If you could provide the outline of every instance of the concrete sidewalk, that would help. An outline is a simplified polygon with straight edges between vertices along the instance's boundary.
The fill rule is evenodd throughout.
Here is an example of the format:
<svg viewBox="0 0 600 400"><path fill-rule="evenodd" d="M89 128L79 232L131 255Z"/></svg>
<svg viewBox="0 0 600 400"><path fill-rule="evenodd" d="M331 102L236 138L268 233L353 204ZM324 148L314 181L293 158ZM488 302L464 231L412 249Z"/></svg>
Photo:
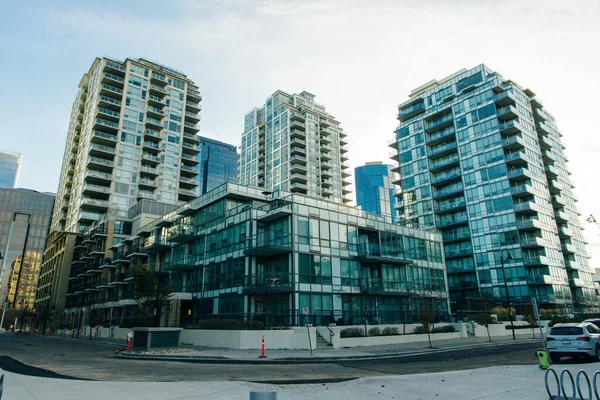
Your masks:
<svg viewBox="0 0 600 400"><path fill-rule="evenodd" d="M548 399L544 385L544 373L535 366L503 366L472 370L468 370L426 374L364 378L343 382L323 384L285 385L268 385L234 381L212 382L120 382L80 381L33 377L5 372L5 386L3 400L21 400L38 399L51 400L108 399L131 400L183 400L187 399L232 400L248 400L250 390L271 389L277 390L278 400L332 399L363 400L373 396L382 399L424 400L428 399L461 400L487 400ZM589 364L565 366L575 375L578 369L584 369L591 377L599 364Z"/></svg>
<svg viewBox="0 0 600 400"><path fill-rule="evenodd" d="M168 350L159 350L147 352L139 351L130 351L121 353L120 357L132 359L159 360L217 363L310 363L372 360L416 356L427 354L436 354L470 348L496 346L506 346L539 343L541 348L541 339L533 339L529 336L520 336L515 340L509 337L494 338L490 343L487 338L465 338L433 341L433 348L429 348L429 342L421 342L386 345L336 349L330 348L313 350L312 354L307 350L286 350L278 349L265 351L266 358L260 358L261 350L246 350L187 347L190 351L181 351L186 348L178 349L176 353L168 353Z"/></svg>

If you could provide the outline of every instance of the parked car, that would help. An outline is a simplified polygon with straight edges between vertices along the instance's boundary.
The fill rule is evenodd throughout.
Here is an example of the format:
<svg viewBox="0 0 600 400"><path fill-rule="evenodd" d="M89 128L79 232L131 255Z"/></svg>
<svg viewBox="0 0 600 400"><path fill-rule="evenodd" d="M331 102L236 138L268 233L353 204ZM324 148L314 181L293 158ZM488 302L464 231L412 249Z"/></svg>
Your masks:
<svg viewBox="0 0 600 400"><path fill-rule="evenodd" d="M556 363L560 362L560 357L593 357L595 361L600 361L600 328L591 323L584 322L582 323L567 323L557 324L552 327L547 337L547 348L550 360Z"/></svg>
<svg viewBox="0 0 600 400"><path fill-rule="evenodd" d="M583 322L591 323L595 325L599 328L600 328L600 319L596 318L597 319L587 319Z"/></svg>

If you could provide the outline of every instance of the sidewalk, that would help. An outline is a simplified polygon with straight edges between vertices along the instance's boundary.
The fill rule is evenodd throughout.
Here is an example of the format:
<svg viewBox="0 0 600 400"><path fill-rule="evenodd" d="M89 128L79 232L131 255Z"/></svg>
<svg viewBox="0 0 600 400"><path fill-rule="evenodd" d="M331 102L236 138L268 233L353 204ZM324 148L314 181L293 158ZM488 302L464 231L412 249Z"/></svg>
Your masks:
<svg viewBox="0 0 600 400"><path fill-rule="evenodd" d="M166 350L137 351L122 352L119 357L131 359L160 360L214 363L246 363L250 364L271 363L309 363L351 361L387 359L432 354L436 354L470 348L498 346L524 345L537 343L541 346L541 338L532 339L530 335L518 335L516 341L510 336L495 338L490 343L486 337L439 340L433 342L433 348L429 348L429 342L421 342L351 348L334 349L330 348L313 350L312 355L309 350L291 350L277 349L271 350L267 348L265 352L266 358L260 358L260 350L216 349L203 347L184 347L176 352L170 353ZM185 348L190 350L184 352Z"/></svg>

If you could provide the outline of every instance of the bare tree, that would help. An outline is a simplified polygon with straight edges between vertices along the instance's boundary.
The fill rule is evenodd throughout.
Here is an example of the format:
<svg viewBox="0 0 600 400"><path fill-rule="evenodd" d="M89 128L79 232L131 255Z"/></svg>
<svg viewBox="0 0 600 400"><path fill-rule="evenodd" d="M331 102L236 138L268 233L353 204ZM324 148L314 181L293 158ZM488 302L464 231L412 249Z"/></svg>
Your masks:
<svg viewBox="0 0 600 400"><path fill-rule="evenodd" d="M159 309L169 302L168 301L171 295L171 289L167 286L159 288L159 280L151 269L146 265L140 265L133 268L134 298L137 303L137 307L136 312L139 318L142 319L144 324L148 324L151 319L160 312ZM156 326L160 326L160 321L158 321Z"/></svg>
<svg viewBox="0 0 600 400"><path fill-rule="evenodd" d="M431 338L430 334L435 320L435 315L432 309L420 307L419 310L419 320L421 324L426 331L428 336L429 347L432 348Z"/></svg>
<svg viewBox="0 0 600 400"><path fill-rule="evenodd" d="M532 305L528 304L527 304L522 307L522 316L523 314L525 320L528 324L530 327L532 331L533 338L535 338L535 329L538 325L538 321L535 315L534 309L533 309Z"/></svg>
<svg viewBox="0 0 600 400"><path fill-rule="evenodd" d="M281 296L281 280L275 276L271 277L266 277L265 275L259 274L255 278L250 286L251 291L254 295L255 305L260 306L265 316L265 329L270 329L270 313L271 307Z"/></svg>
<svg viewBox="0 0 600 400"><path fill-rule="evenodd" d="M489 330L489 326L493 323L493 320L491 314L492 307L493 305L490 299L486 297L482 297L478 303L479 312L477 315L476 322L480 325L484 326L487 329L488 339L491 343L491 338Z"/></svg>

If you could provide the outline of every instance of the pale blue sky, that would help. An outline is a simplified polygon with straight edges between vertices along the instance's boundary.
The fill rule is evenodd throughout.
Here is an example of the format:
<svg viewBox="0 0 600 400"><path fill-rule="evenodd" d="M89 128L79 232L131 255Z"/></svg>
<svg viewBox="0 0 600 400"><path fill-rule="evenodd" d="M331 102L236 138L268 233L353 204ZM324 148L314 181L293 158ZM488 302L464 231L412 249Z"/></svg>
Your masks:
<svg viewBox="0 0 600 400"><path fill-rule="evenodd" d="M596 18L600 13L599 1L527 0L411 0L355 0L253 1L249 0L115 1L0 1L0 148L24 154L19 186L46 191L56 191L71 106L79 80L96 56L108 55L116 58L147 57L180 69L197 83L203 95L202 134L232 143L238 144L244 114L278 88L290 92L309 91L339 119L349 134L351 165L377 160L388 161L387 141L393 137L396 109L412 89L432 79L440 79L463 67L470 68L482 62L509 78L535 91L560 124L584 218L593 212L600 221L600 190L597 181L600 142L597 138L597 104L600 39ZM600 263L600 231L590 225L586 233Z"/></svg>

